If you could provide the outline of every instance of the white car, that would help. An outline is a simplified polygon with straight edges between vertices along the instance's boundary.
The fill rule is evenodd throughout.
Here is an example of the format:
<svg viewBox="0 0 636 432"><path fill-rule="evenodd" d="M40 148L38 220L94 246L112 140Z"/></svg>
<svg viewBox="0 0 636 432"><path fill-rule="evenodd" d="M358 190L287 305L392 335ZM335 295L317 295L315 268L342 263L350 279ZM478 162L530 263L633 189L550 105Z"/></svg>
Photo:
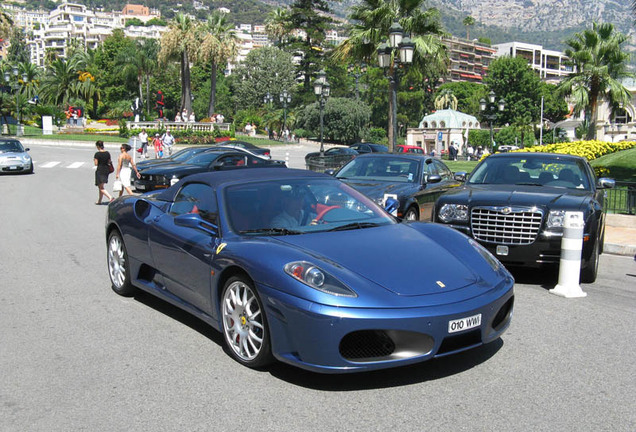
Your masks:
<svg viewBox="0 0 636 432"><path fill-rule="evenodd" d="M21 142L15 139L0 139L0 173L10 173L19 172L32 174L35 171L31 157L28 153L29 149L22 146Z"/></svg>

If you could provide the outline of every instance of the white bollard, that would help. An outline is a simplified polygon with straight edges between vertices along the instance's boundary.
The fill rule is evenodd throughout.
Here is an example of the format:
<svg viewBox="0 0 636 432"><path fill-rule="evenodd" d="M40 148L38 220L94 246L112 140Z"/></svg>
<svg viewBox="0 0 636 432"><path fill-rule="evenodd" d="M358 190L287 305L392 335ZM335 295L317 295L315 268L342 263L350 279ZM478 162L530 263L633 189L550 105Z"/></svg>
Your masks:
<svg viewBox="0 0 636 432"><path fill-rule="evenodd" d="M289 153L287 150L285 158L285 163L288 168L289 166Z"/></svg>
<svg viewBox="0 0 636 432"><path fill-rule="evenodd" d="M582 212L566 212L565 216L562 241L558 283L555 288L549 291L550 293L567 298L576 298L588 296L580 287L580 275L584 228L585 223Z"/></svg>

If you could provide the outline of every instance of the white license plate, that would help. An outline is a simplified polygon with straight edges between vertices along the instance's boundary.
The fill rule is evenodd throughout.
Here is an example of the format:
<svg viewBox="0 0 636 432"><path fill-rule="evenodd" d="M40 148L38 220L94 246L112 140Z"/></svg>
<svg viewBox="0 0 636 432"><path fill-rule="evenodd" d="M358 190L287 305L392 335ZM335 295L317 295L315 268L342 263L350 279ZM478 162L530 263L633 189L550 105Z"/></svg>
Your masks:
<svg viewBox="0 0 636 432"><path fill-rule="evenodd" d="M506 256L509 254L509 250L508 246L498 245L496 248L496 254L502 256Z"/></svg>
<svg viewBox="0 0 636 432"><path fill-rule="evenodd" d="M20 168L17 166L9 166L8 169L11 170L17 170Z"/></svg>
<svg viewBox="0 0 636 432"><path fill-rule="evenodd" d="M448 333L454 333L459 332L478 327L481 325L481 321L482 315L478 313L477 315L449 321L448 328Z"/></svg>
<svg viewBox="0 0 636 432"><path fill-rule="evenodd" d="M139 185L135 187L140 190L145 190L146 188L146 186L144 185Z"/></svg>

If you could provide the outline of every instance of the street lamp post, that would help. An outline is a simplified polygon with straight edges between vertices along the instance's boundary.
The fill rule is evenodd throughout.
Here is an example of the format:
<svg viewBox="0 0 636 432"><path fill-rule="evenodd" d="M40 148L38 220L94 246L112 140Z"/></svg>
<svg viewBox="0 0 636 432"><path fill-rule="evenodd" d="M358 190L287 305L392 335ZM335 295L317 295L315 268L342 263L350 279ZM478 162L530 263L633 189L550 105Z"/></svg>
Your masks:
<svg viewBox="0 0 636 432"><path fill-rule="evenodd" d="M324 156L324 141L323 137L324 131L324 118L323 120L324 107L326 100L329 96L330 92L330 86L326 79L326 73L322 69L318 74L318 76L314 82L314 91L315 95L319 97L320 117L320 153L321 157Z"/></svg>
<svg viewBox="0 0 636 432"><path fill-rule="evenodd" d="M12 69L12 74L15 78L15 84L11 82L11 75L7 70L4 74L4 79L7 85L14 90L15 95L15 99L17 119L17 125L16 136L22 136L22 129L20 112L20 108L18 96L19 91L18 72L18 68L14 66ZM22 81L25 82L28 80L26 73L22 75Z"/></svg>
<svg viewBox="0 0 636 432"><path fill-rule="evenodd" d="M493 151L493 121L497 118L497 112L503 112L505 108L505 102L502 97L497 104L495 103L496 99L496 94L491 90L488 96L488 101L482 98L480 101L480 110L484 118L485 118L489 121L490 131L490 151Z"/></svg>
<svg viewBox="0 0 636 432"><path fill-rule="evenodd" d="M400 64L412 64L415 45L408 36L404 37L403 29L397 21L390 27L389 34L389 44L383 42L377 50L379 66L388 71L387 76L389 80L390 94L390 119L388 127L389 139L389 152L395 151L397 143L396 122L397 124L397 90L398 78L397 71Z"/></svg>
<svg viewBox="0 0 636 432"><path fill-rule="evenodd" d="M367 67L365 63L363 63L358 66L351 64L348 65L348 72L354 77L355 81L355 95L357 100L361 99L360 98L359 87L359 79L366 71Z"/></svg>
<svg viewBox="0 0 636 432"><path fill-rule="evenodd" d="M291 94L287 90L283 90L280 94L279 97L279 101L282 103L283 107L284 114L283 129L283 133L285 132L286 128L286 114L288 103L292 102L291 101Z"/></svg>

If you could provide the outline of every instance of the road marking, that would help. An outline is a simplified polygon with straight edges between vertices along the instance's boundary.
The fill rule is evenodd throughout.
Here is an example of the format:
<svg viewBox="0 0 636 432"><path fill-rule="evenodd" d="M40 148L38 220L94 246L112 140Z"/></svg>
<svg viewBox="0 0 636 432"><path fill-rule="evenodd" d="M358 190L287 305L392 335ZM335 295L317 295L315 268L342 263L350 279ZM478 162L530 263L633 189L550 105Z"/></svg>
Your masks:
<svg viewBox="0 0 636 432"><path fill-rule="evenodd" d="M54 162L49 162L40 166L40 168L52 168L61 163L62 162L56 161L52 161Z"/></svg>
<svg viewBox="0 0 636 432"><path fill-rule="evenodd" d="M67 167L72 169L81 167L86 162L75 162L73 163Z"/></svg>

